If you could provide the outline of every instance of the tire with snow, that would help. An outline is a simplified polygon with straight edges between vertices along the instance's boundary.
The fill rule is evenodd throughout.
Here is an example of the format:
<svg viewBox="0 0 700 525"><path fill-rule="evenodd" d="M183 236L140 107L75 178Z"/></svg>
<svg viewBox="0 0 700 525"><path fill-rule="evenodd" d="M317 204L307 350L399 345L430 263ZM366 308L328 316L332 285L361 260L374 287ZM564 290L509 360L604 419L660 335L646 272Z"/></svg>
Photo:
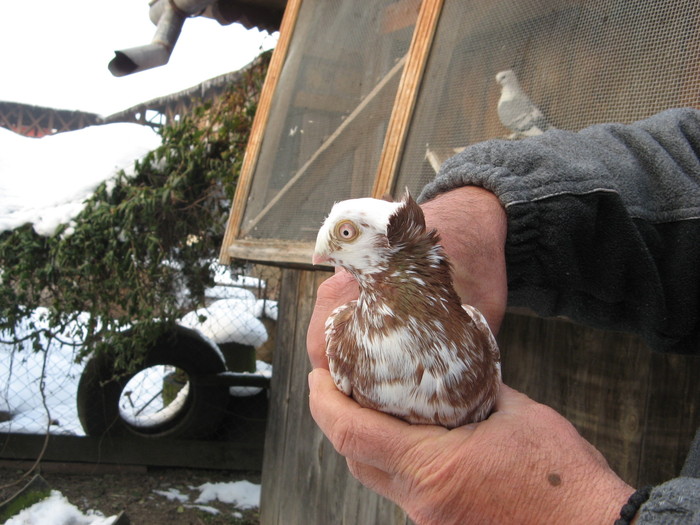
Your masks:
<svg viewBox="0 0 700 525"><path fill-rule="evenodd" d="M105 436L138 435L143 437L188 439L205 437L212 434L220 426L229 396L228 387L212 380L212 376L226 370L220 354L196 332L178 325L175 330L160 338L147 352L144 361L138 370L127 374L115 368L113 360L106 352L93 357L87 362L79 382L77 395L78 415L85 433L90 436ZM120 406L131 380L154 367L165 369L156 365L168 365L168 369L176 368L178 375L186 376L175 396L177 402L166 407L149 420L128 417ZM166 398L168 377L161 377L161 386L151 401L158 396Z"/></svg>

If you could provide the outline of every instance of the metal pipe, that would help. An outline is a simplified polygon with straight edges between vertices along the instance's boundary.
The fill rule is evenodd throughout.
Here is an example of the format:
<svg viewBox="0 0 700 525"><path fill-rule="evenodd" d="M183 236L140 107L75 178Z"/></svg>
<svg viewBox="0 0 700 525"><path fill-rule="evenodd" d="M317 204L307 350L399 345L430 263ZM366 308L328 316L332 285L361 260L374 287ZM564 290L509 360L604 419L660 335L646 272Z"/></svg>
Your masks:
<svg viewBox="0 0 700 525"><path fill-rule="evenodd" d="M127 49L115 51L115 55L108 65L108 68L113 75L119 77L164 65L168 62L185 20L189 16L198 14L210 4L217 0L156 0L151 3L149 15L156 26L156 32L150 44Z"/></svg>

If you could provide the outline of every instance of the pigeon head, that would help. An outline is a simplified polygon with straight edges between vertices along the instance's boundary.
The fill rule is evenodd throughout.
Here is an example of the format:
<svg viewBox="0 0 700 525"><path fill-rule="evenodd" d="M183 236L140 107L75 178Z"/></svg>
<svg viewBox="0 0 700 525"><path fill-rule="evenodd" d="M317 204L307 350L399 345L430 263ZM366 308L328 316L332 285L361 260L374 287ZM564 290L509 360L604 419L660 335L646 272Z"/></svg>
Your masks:
<svg viewBox="0 0 700 525"><path fill-rule="evenodd" d="M425 231L425 222L422 211L407 191L404 198L399 202L368 198L353 199L339 202L334 205L319 231L313 257L313 264L326 263L344 268L357 276L370 274L386 270L392 256L400 250L410 236Z"/></svg>
<svg viewBox="0 0 700 525"><path fill-rule="evenodd" d="M496 74L496 81L502 86L507 86L518 85L518 81L514 71L509 69L509 70L500 71L500 72Z"/></svg>

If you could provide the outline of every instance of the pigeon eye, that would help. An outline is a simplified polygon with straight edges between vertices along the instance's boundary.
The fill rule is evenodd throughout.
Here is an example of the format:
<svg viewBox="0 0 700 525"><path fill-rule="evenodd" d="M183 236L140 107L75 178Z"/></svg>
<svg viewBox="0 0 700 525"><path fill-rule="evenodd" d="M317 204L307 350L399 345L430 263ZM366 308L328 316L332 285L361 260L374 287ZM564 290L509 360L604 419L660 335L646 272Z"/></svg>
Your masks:
<svg viewBox="0 0 700 525"><path fill-rule="evenodd" d="M351 221L344 221L339 223L336 227L335 231L338 238L344 241L351 241L357 238L359 232L355 224Z"/></svg>

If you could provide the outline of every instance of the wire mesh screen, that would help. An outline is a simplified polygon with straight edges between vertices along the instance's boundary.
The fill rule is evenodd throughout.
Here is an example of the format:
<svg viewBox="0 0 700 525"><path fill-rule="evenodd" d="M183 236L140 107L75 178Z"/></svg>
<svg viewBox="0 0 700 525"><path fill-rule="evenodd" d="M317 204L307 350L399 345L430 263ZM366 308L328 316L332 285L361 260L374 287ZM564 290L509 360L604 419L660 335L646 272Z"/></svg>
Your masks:
<svg viewBox="0 0 700 525"><path fill-rule="evenodd" d="M418 2L399 2L407 9L397 10L395 0L360 2L349 0L309 0L303 2L291 44L273 101L242 225L242 235L249 238L309 241L315 237L318 227L335 200L370 195L389 118L417 16Z"/></svg>
<svg viewBox="0 0 700 525"><path fill-rule="evenodd" d="M560 129L575 130L600 122L631 122L671 107L700 105L700 4L693 0L645 1L640 0L578 1L511 0L469 1L446 0L428 61L395 187L398 194L407 186L416 193L433 177L441 162L466 145L492 138L513 138L513 132L500 121L496 108L502 90L495 76L501 71L512 70L526 94L540 109L549 125Z"/></svg>
<svg viewBox="0 0 700 525"><path fill-rule="evenodd" d="M145 363L113 382L113 368L101 366L105 362L93 357L76 363L75 354L81 343L81 324L88 321L78 316L63 334L41 339L40 348L34 348L25 335L46 325L46 308L37 309L23 327L11 334L0 333L0 433L95 435L114 432L177 438L207 437L227 432L242 421L264 421L266 414L266 385L272 373L272 353L275 345L279 288L279 268L251 264L243 273L215 263L215 285L207 289L203 306L182 316L178 324L195 332L194 345L187 341L147 350ZM201 382L199 375L205 371L196 364L214 359L221 363L219 384L214 389ZM104 412L112 413L116 419L106 422ZM257 395L256 402L244 401ZM98 397L101 403L91 403Z"/></svg>

